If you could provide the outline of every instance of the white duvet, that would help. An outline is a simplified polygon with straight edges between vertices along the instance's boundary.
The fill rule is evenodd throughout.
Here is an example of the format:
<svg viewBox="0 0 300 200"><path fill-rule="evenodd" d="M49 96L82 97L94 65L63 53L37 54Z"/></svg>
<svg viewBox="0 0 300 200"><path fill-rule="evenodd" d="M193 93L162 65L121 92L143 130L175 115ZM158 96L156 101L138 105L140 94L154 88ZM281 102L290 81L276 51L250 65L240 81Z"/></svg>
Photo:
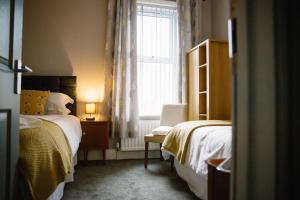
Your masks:
<svg viewBox="0 0 300 200"><path fill-rule="evenodd" d="M192 134L187 152L185 165L180 164L175 159L175 165L178 175L182 178L188 183L189 187L194 194L203 200L207 200L207 166L206 161L213 158L226 158L231 157L231 144L232 130L231 126L212 126L208 127L204 127L196 129Z"/></svg>
<svg viewBox="0 0 300 200"><path fill-rule="evenodd" d="M190 144L187 153L186 160L186 164L188 165L198 174L207 175L207 166L206 161L213 158L227 158L231 156L231 148L232 126L210 126L208 127L204 127L196 129L193 133L191 137Z"/></svg>

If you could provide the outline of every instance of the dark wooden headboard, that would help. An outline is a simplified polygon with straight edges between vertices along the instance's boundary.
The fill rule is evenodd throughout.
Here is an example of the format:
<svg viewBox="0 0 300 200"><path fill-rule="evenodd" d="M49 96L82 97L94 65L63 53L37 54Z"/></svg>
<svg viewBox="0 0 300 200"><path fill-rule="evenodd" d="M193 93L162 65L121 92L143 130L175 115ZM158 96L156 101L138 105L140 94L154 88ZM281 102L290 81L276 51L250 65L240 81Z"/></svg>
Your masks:
<svg viewBox="0 0 300 200"><path fill-rule="evenodd" d="M22 76L22 89L31 90L49 90L52 92L58 92L63 93L69 96L73 99L74 99L74 104L67 104L66 108L70 109L72 115L76 115L77 102L76 101L76 76L38 76L32 75L34 76Z"/></svg>

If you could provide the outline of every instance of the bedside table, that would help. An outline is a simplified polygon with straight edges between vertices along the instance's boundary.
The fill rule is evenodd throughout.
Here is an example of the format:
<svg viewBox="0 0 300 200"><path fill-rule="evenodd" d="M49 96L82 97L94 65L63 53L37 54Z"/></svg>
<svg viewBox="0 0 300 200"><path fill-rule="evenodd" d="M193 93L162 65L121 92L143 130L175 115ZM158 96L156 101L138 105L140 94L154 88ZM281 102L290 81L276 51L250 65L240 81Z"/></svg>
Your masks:
<svg viewBox="0 0 300 200"><path fill-rule="evenodd" d="M107 149L109 148L109 138L110 126L111 122L109 121L81 121L82 131L83 133L79 149L83 151L84 155L84 161L86 161L88 157L88 151L94 149L99 149L102 151L103 159L104 164L105 164L106 158L105 154Z"/></svg>

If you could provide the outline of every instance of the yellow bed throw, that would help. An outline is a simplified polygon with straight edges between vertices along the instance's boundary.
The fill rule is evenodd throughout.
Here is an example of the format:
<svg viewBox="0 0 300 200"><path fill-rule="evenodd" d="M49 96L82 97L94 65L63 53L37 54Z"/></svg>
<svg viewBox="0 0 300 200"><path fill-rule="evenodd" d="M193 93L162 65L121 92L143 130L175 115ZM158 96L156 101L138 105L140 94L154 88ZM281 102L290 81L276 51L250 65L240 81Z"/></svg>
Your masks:
<svg viewBox="0 0 300 200"><path fill-rule="evenodd" d="M162 145L162 149L170 153L178 160L180 164L184 164L185 162L186 155L190 140L191 135L195 129L203 127L212 126L230 126L231 122L229 121L217 120L201 120L197 121L189 121L181 123L177 125L171 130L170 131L166 137Z"/></svg>
<svg viewBox="0 0 300 200"><path fill-rule="evenodd" d="M60 182L64 181L67 174L70 173L72 165L72 155L70 145L61 128L57 125L48 121L42 120L41 127L35 128L22 129L20 132L20 168L29 186L33 200L45 200L53 193Z"/></svg>

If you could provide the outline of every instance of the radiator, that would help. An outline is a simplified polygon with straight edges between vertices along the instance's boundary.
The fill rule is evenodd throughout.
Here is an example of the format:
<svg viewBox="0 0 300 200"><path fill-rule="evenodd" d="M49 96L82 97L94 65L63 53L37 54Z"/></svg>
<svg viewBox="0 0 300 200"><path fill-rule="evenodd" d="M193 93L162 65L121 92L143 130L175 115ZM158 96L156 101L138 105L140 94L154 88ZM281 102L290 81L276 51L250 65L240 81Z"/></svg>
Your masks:
<svg viewBox="0 0 300 200"><path fill-rule="evenodd" d="M151 131L155 128L159 126L159 120L139 120L139 136L135 138L130 138L122 139L121 142L121 151L138 151L143 150L145 149L144 136L145 135L151 133ZM149 150L159 150L159 144L153 143L149 143Z"/></svg>

